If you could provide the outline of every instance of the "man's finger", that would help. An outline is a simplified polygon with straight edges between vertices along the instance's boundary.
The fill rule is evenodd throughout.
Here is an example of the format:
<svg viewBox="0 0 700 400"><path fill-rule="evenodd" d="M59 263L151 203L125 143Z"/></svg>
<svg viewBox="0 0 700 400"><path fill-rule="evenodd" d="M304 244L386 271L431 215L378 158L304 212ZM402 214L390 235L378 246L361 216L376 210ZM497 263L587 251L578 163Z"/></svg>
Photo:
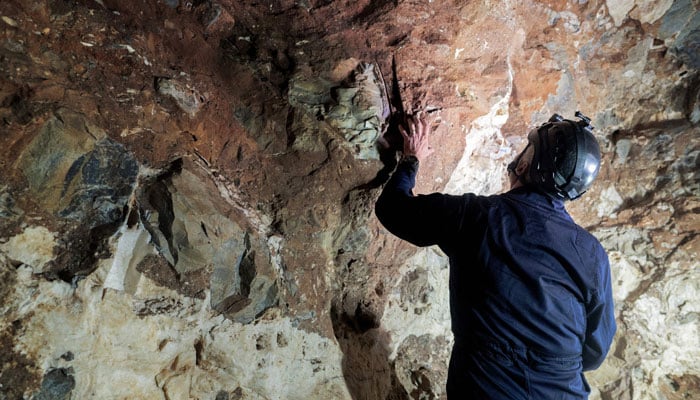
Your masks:
<svg viewBox="0 0 700 400"><path fill-rule="evenodd" d="M422 113L421 114L420 124L427 133L427 128L429 125L428 116Z"/></svg>
<svg viewBox="0 0 700 400"><path fill-rule="evenodd" d="M410 116L409 119L409 127L411 134L415 134L416 132L416 124L414 119L413 116Z"/></svg>
<svg viewBox="0 0 700 400"><path fill-rule="evenodd" d="M405 129L402 125L399 125L398 127L399 131L401 134L403 138L408 139L408 135L409 136Z"/></svg>

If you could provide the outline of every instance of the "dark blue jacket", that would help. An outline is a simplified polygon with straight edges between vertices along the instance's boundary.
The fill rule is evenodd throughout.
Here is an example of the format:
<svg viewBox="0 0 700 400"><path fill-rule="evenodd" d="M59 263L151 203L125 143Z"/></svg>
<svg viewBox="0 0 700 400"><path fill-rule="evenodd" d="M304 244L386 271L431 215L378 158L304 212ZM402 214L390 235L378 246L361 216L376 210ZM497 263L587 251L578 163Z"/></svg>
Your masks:
<svg viewBox="0 0 700 400"><path fill-rule="evenodd" d="M382 224L393 234L418 246L438 245L450 259L450 298L452 325L455 341L449 368L447 391L449 399L585 399L590 391L582 372L597 368L604 360L616 330L608 258L598 240L573 222L562 201L525 187L514 189L504 194L491 196L434 194L414 196L412 192L418 164L404 161L400 164L376 203L376 214Z"/></svg>

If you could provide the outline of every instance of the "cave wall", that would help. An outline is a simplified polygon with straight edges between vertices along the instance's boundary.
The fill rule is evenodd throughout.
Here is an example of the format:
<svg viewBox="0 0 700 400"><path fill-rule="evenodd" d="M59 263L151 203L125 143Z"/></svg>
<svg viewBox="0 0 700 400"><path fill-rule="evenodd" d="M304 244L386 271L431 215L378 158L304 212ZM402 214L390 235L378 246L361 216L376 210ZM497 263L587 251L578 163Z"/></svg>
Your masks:
<svg viewBox="0 0 700 400"><path fill-rule="evenodd" d="M446 257L437 248L417 248L400 241L384 230L373 215L373 205L396 159L395 110L428 109L434 117L433 146L439 150L421 165L416 192L495 193L506 190L505 166L524 145L525 133L555 112L571 117L577 109L590 116L603 151L602 173L589 193L567 206L576 220L599 238L610 255L619 330L607 361L588 376L595 399L680 399L700 397L700 271L698 264L700 121L700 4L695 0L553 1L374 1L94 0L11 0L0 3L0 258L0 393L2 398L295 399L443 399L450 344Z"/></svg>

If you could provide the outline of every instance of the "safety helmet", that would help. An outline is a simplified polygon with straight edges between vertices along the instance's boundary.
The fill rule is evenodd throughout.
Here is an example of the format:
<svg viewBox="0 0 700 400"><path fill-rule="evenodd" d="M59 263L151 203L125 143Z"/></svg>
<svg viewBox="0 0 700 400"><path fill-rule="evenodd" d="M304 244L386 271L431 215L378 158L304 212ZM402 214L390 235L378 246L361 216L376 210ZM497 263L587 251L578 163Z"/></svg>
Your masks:
<svg viewBox="0 0 700 400"><path fill-rule="evenodd" d="M593 128L590 124L590 119L578 111L574 115L580 120L574 121L566 119L555 113L547 122L528 134L528 145L534 146L534 155L529 171L529 182L545 192L567 200L573 200L581 196L591 185L599 173L601 156L598 142L592 132Z"/></svg>

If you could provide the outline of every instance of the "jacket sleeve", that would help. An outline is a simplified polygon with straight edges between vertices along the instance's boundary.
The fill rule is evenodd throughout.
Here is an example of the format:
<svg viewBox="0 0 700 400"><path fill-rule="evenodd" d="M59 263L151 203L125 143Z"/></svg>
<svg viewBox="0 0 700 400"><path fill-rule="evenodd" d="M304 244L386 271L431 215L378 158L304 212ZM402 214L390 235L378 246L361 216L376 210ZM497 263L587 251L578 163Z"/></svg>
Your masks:
<svg viewBox="0 0 700 400"><path fill-rule="evenodd" d="M616 330L616 326L612 293L609 263L607 256L601 247L598 258L598 267L600 272L599 286L593 290L590 303L587 308L587 324L586 335L583 350L583 370L585 371L597 369L603 362L608 352Z"/></svg>
<svg viewBox="0 0 700 400"><path fill-rule="evenodd" d="M384 188L375 206L375 212L379 220L387 230L400 238L418 246L441 245L446 244L458 231L462 222L462 218L465 201L462 196L455 196L437 193L416 196L412 193L418 168L418 161L409 159L401 161L393 175Z"/></svg>

